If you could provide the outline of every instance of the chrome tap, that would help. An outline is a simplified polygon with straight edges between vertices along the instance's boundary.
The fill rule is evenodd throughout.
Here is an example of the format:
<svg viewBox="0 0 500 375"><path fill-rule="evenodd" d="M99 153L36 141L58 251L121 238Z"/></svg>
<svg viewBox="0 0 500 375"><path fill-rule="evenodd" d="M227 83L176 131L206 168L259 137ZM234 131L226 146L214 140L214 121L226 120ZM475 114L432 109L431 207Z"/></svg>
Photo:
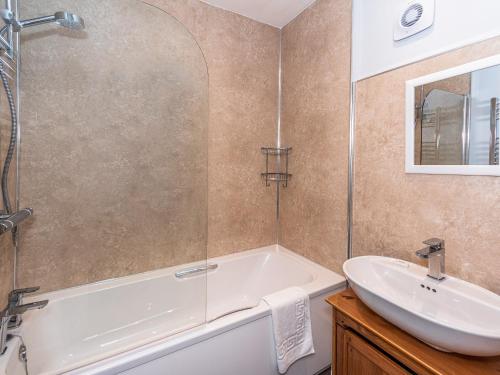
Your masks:
<svg viewBox="0 0 500 375"><path fill-rule="evenodd" d="M6 232L14 230L18 225L29 217L33 215L33 209L29 208L25 208L13 214L0 214L0 234L6 233Z"/></svg>
<svg viewBox="0 0 500 375"><path fill-rule="evenodd" d="M420 258L428 260L428 276L434 279L439 280L443 280L445 277L445 241L437 238L432 238L423 242L427 247L417 251L416 254Z"/></svg>
<svg viewBox="0 0 500 375"><path fill-rule="evenodd" d="M22 314L31 308L28 308L34 304L29 304L23 305L23 298L25 294L29 294L37 292L41 287L27 287L29 288L18 289L14 290L9 293L8 300L8 304L9 310L11 314L11 318L9 322L8 327L10 329L18 328L22 322ZM44 305L39 308L42 308L49 302L47 301L40 301L43 302L48 302Z"/></svg>
<svg viewBox="0 0 500 375"><path fill-rule="evenodd" d="M26 311L36 309L42 309L48 304L48 300L39 301L26 304L22 304L22 299L25 294L33 293L39 290L39 287L33 287L31 288L19 289L9 292L8 305L4 310L0 312L0 356L4 354L7 348L8 334L7 336L8 330L18 328L22 322L22 316Z"/></svg>

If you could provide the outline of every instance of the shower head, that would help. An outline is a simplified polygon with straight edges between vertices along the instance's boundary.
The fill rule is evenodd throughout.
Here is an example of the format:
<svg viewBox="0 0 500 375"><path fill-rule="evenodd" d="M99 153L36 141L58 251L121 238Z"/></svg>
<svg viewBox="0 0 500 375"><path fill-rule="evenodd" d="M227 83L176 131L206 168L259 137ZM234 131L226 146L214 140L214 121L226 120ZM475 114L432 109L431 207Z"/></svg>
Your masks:
<svg viewBox="0 0 500 375"><path fill-rule="evenodd" d="M61 11L54 14L55 22L61 26L67 28L75 30L81 30L85 28L85 24L83 18L75 14L65 11Z"/></svg>
<svg viewBox="0 0 500 375"><path fill-rule="evenodd" d="M5 9L0 11L0 17L4 20L7 25L12 25L14 31L18 32L24 28L50 23L56 23L61 26L67 28L74 30L81 30L85 28L85 24L83 18L75 14L65 11L61 11L57 12L53 15L40 17L24 20L17 20L11 11Z"/></svg>
<svg viewBox="0 0 500 375"><path fill-rule="evenodd" d="M13 39L12 32L20 32L23 28L51 23L56 23L61 26L73 30L81 30L85 28L85 24L83 18L75 14L65 11L60 11L49 16L45 16L24 20L19 20L14 12L10 9L10 1L6 2L8 6L5 10L0 8L0 20L4 21L5 25L0 28L0 53L6 52L10 57L14 57Z"/></svg>

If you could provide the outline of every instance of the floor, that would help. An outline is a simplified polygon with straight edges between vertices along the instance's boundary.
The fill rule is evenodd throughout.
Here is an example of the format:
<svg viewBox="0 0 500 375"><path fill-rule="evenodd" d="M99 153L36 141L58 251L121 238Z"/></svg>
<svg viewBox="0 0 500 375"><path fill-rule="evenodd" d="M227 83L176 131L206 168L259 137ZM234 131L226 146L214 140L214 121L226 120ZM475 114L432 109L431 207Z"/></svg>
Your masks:
<svg viewBox="0 0 500 375"><path fill-rule="evenodd" d="M331 375L331 369L328 369L318 374L319 375Z"/></svg>

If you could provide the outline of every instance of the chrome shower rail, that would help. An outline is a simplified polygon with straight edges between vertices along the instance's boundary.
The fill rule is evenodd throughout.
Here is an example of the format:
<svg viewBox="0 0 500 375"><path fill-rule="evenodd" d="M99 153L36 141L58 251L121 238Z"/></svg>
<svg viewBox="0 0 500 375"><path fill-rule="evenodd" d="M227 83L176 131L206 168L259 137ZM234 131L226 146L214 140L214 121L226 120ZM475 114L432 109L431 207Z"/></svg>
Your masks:
<svg viewBox="0 0 500 375"><path fill-rule="evenodd" d="M13 32L13 28L9 25L4 25L0 30L0 49L4 51L4 54L14 60L15 52L15 46ZM13 5L11 0L5 0L4 7L3 11L12 13L16 11Z"/></svg>

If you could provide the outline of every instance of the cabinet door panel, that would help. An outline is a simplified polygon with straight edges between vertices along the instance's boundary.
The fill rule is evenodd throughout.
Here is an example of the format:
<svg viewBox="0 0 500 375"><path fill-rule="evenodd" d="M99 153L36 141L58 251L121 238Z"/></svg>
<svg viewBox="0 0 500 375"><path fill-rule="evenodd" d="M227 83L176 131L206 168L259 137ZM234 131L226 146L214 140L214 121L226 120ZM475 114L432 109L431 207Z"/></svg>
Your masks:
<svg viewBox="0 0 500 375"><path fill-rule="evenodd" d="M380 352L371 345L350 331L344 330L342 357L343 355L343 375L410 375L405 369Z"/></svg>

